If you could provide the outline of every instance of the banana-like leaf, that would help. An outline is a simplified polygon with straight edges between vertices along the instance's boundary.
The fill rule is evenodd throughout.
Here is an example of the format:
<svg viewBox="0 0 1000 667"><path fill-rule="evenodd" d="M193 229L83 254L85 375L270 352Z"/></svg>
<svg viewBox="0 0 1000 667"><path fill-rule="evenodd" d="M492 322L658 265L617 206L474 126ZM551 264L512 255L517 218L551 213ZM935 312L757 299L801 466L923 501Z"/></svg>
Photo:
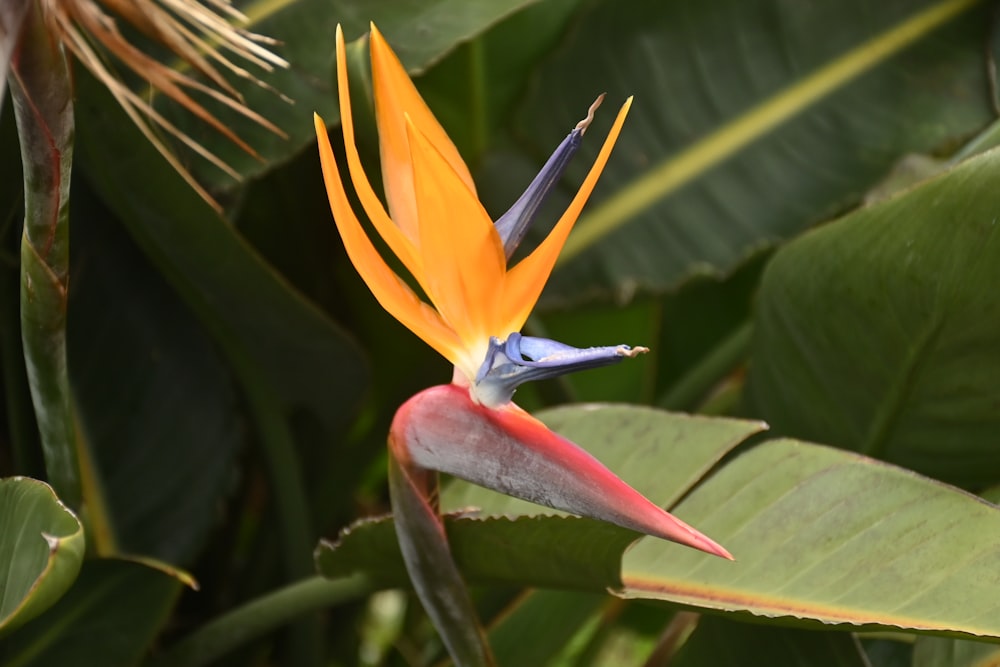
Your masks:
<svg viewBox="0 0 1000 667"><path fill-rule="evenodd" d="M997 225L1000 152L993 150L880 204L859 211L797 239L778 252L764 274L758 304L747 397L751 413L766 419L778 433L853 449L968 488L980 488L1000 480L1000 447L995 436L1000 428L1000 348L1000 306L993 287L1000 281L1000 229Z"/></svg>
<svg viewBox="0 0 1000 667"><path fill-rule="evenodd" d="M75 515L60 502L51 488L43 482L22 477L0 479L0 635L4 635L47 610L71 587L80 570L85 546L83 527Z"/></svg>
<svg viewBox="0 0 1000 667"><path fill-rule="evenodd" d="M973 0L783 2L779 0L632 2L625 11L617 1L591 3L540 71L519 120L530 154L539 161L558 143L597 94L605 90L614 104L634 94L633 110L591 203L568 240L545 296L548 305L577 301L593 294L631 295L636 289L668 290L695 274L725 275L758 249L774 244L851 205L906 152L930 150L979 130L992 119L987 71L983 64L983 25L990 21L990 6ZM501 160L479 189L499 208L522 183L511 176L517 165ZM567 178L568 191L575 191L600 143L586 141ZM599 114L592 134L599 136L613 114Z"/></svg>
<svg viewBox="0 0 1000 667"><path fill-rule="evenodd" d="M611 589L622 597L669 602L789 625L903 629L920 632L1000 638L1000 623L995 615L1000 546L988 537L1000 531L1000 509L978 498L900 468L841 450L790 440L770 440L732 458L706 480L702 464L718 453L719 425L733 421L695 418L636 408L581 406L554 411L561 433L579 443L651 498L674 497L677 488L692 489L671 511L680 518L717 539L733 553L737 562L729 562L653 538L643 538L626 550L635 534L583 519L545 516L546 509L525 507L527 515L511 518L453 517L447 528L456 560L470 582L501 582L596 591ZM318 555L320 571L331 577L366 571L389 585L406 581L389 519L356 526L336 548L321 546ZM511 512L513 504L491 492L469 488L442 495L446 507L455 510L454 499L487 515ZM672 473L676 469L693 471L679 485ZM758 429L753 422L743 422L744 437Z"/></svg>

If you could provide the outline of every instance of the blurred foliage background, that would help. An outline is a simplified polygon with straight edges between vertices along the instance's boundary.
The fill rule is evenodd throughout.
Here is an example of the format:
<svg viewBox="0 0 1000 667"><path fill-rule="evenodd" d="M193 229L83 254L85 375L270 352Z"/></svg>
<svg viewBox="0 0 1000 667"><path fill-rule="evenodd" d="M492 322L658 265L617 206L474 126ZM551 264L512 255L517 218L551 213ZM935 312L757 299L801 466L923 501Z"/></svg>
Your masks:
<svg viewBox="0 0 1000 667"><path fill-rule="evenodd" d="M137 77L122 76L168 120L235 168L235 180L166 135L163 139L221 207L217 212L150 146L103 85L83 67L71 65L75 130L68 222L69 289L44 326L26 325L23 289L35 269L21 255L25 178L9 91L0 120L0 490L0 659L6 665L431 665L444 658L433 630L404 588L383 523L356 527L357 555L320 548L320 577L313 551L355 520L386 513L385 436L396 408L415 391L450 380L448 364L380 309L347 260L330 218L311 125L314 110L330 124L338 152L333 33L339 22L347 35L359 143L373 181L379 171L364 35L370 20L378 24L471 167L487 210L502 214L600 92L610 108L636 96L622 136L526 330L577 346L632 343L653 349L637 361L521 389L517 402L532 411L580 401L626 403L704 415L691 424L661 412L609 413L583 428L587 410L546 412L546 419L618 463L610 466L631 482L647 474L649 496L705 520L748 570L718 575L677 551L625 550L633 535L561 518L538 526L483 524L486 536L456 537L458 544L506 544L510 550L469 552L477 599L502 665L976 665L1000 656L996 645L909 633L996 638L1000 514L966 492L989 496L1000 479L1000 307L996 130L996 5L972 0L711 0L379 0L237 0L253 31L274 37L290 67L256 75L294 102L244 80L231 81L249 105L288 135L279 137L207 99L205 106L259 151L256 160ZM62 415L39 409L24 359L64 333L70 404ZM543 219L550 225L581 182L614 115L604 108ZM74 432L61 455L85 502L65 497L40 434L59 428ZM523 516L533 511L455 486L449 508L477 506ZM20 477L48 480L83 522L69 522L47 489ZM129 38L181 70L185 66L126 26ZM766 493L787 464L787 505ZM689 593L648 582L674 578L706 587ZM24 543L19 534L58 536L59 549ZM641 443L663 458L616 460ZM680 446L648 441L649 430L678 433ZM714 416L766 421L771 435L749 437L760 427ZM857 519L865 539L836 532ZM837 573L820 586L815 573Z"/></svg>

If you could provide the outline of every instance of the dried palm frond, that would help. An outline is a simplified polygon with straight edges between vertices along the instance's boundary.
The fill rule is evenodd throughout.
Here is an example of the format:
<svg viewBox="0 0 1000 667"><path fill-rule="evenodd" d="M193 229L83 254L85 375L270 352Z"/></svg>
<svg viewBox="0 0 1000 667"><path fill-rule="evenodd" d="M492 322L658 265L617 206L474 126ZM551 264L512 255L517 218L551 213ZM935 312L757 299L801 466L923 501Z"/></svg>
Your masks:
<svg viewBox="0 0 1000 667"><path fill-rule="evenodd" d="M51 33L58 36L67 49L107 88L144 135L187 182L207 201L220 211L219 205L197 181L155 131L157 127L173 136L216 167L238 180L240 175L221 159L175 126L139 94L128 87L115 72L109 61L109 54L147 81L150 87L168 96L249 154L259 159L253 148L188 93L194 90L211 98L280 136L286 136L279 128L246 105L241 95L223 75L220 69L268 89L267 84L231 60L229 54L270 72L276 67L286 68L289 64L270 50L276 41L238 27L233 21L247 23L246 17L225 0L40 0ZM160 62L128 41L119 30L115 15L154 41L164 46L207 81L202 81Z"/></svg>

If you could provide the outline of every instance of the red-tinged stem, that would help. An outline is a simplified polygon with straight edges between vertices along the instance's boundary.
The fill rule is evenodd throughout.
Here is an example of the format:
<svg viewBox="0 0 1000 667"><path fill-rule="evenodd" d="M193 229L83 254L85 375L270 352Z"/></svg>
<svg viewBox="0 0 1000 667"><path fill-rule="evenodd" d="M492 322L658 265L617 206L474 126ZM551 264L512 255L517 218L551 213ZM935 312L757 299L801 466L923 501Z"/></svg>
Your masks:
<svg viewBox="0 0 1000 667"><path fill-rule="evenodd" d="M67 64L57 41L49 34L38 2L29 5L12 57L10 83L23 165L25 214L21 247L21 330L26 368L49 480L63 501L79 511L83 495L72 403L66 367L65 337L69 272L69 198L74 129L72 95Z"/></svg>
<svg viewBox="0 0 1000 667"><path fill-rule="evenodd" d="M396 531L407 570L419 598L442 638L455 664L461 667L493 667L495 662L466 586L453 559L441 517L436 507L437 487L437 473L411 465L407 451L408 443L399 440L390 433L389 486Z"/></svg>

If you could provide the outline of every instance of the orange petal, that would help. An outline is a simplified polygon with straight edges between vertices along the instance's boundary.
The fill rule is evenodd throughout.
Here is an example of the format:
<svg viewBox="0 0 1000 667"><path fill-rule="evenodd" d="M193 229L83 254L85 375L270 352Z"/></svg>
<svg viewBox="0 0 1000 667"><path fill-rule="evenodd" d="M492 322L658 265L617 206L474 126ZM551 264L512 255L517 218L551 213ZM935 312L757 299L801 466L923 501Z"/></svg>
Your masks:
<svg viewBox="0 0 1000 667"><path fill-rule="evenodd" d="M382 307L405 326L454 364L462 348L455 333L431 307L421 301L413 291L388 267L371 242L354 213L346 196L329 140L325 125L320 117L314 114L314 119L322 167L331 209L339 232L349 257L360 275Z"/></svg>
<svg viewBox="0 0 1000 667"><path fill-rule="evenodd" d="M413 242L392 222L366 176L356 146L348 82L346 51L342 29L339 23L336 30L336 46L339 101L346 156L352 182L363 208L377 231L391 250L402 262L407 269L423 288L423 268Z"/></svg>
<svg viewBox="0 0 1000 667"><path fill-rule="evenodd" d="M589 197L605 165L619 134L632 102L630 96L621 109L595 161L576 195L551 232L533 252L509 271L506 278L502 300L502 311L507 318L501 326L508 332L519 331L537 301L567 237Z"/></svg>
<svg viewBox="0 0 1000 667"><path fill-rule="evenodd" d="M492 325L498 320L496 308L506 269L506 262L501 240L489 216L479 201L446 159L408 117L408 137L413 163L415 195L420 218L420 250L427 270L428 295L443 318L471 349L487 341L490 334L497 334Z"/></svg>
<svg viewBox="0 0 1000 667"><path fill-rule="evenodd" d="M389 209L393 220L414 243L419 236L417 207L414 196L413 175L404 117L407 113L420 130L444 157L469 190L475 192L475 187L466 165L451 141L415 88L397 57L376 27L372 24L370 45L377 126L379 131L381 165Z"/></svg>

